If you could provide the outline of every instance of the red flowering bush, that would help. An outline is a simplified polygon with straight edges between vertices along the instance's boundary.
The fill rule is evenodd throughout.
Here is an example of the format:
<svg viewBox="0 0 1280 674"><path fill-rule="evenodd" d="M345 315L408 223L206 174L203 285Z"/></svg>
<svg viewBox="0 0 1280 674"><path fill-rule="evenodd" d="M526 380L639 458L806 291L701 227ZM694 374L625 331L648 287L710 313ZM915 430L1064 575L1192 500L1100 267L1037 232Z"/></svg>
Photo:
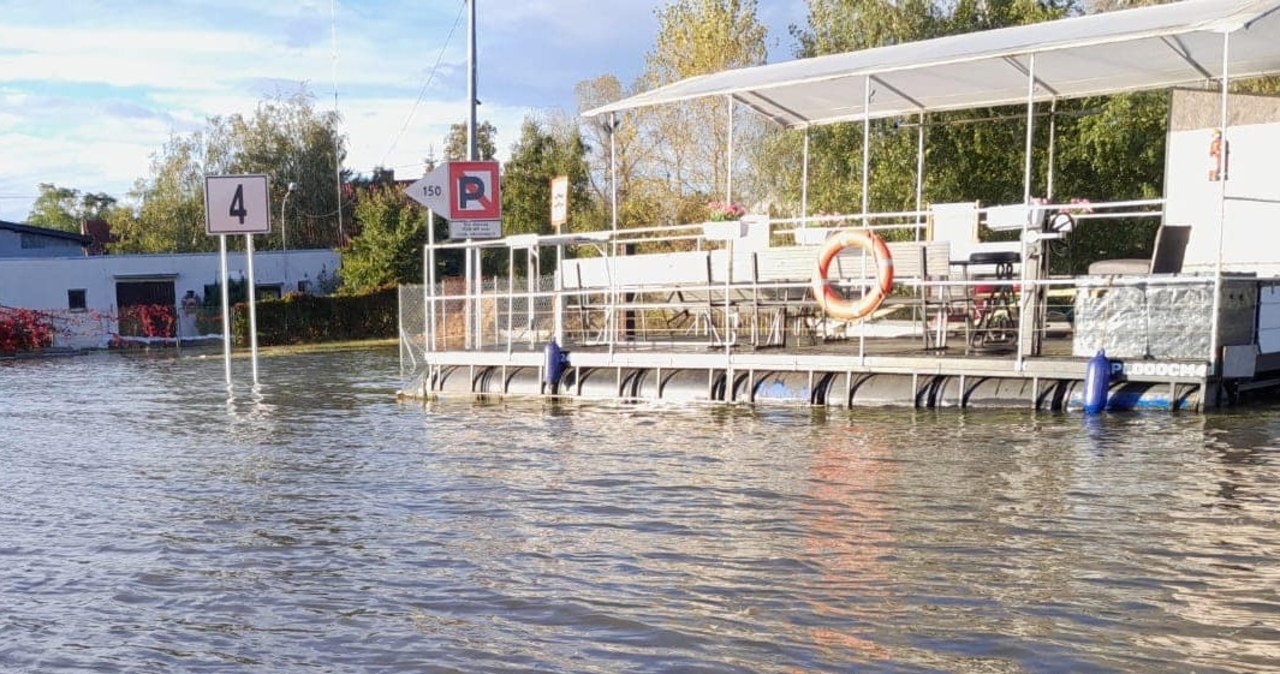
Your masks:
<svg viewBox="0 0 1280 674"><path fill-rule="evenodd" d="M48 347L53 344L54 330L51 320L44 314L35 310L0 307L0 353L12 353L32 351Z"/></svg>
<svg viewBox="0 0 1280 674"><path fill-rule="evenodd" d="M154 304L156 305L138 305L121 307L119 314L119 332L120 336L171 338L175 336L176 312L174 307L166 305Z"/></svg>

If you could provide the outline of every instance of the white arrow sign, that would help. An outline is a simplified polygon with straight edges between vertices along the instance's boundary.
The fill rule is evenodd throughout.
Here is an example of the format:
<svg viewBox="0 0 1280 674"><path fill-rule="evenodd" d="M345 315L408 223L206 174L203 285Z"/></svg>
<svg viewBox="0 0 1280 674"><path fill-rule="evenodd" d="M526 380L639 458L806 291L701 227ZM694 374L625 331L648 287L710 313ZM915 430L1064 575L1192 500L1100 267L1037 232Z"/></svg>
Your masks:
<svg viewBox="0 0 1280 674"><path fill-rule="evenodd" d="M450 191L448 187L448 181L449 175L448 164L442 164L437 166L427 175L410 185L407 191L408 196L440 215L448 216L450 209Z"/></svg>

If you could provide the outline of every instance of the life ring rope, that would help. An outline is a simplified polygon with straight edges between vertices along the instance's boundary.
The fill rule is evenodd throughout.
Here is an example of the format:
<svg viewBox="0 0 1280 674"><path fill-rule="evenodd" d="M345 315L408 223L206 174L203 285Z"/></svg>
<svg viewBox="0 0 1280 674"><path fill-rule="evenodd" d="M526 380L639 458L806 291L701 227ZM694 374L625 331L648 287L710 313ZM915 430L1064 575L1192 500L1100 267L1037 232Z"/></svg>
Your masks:
<svg viewBox="0 0 1280 674"><path fill-rule="evenodd" d="M847 320L860 320L876 310L892 290L894 263L884 239L869 230L844 230L833 235L824 242L818 251L817 262L812 281L812 291L817 302L827 316ZM843 297L829 284L827 276L831 261L845 248L855 246L873 254L876 266L876 284L855 302Z"/></svg>

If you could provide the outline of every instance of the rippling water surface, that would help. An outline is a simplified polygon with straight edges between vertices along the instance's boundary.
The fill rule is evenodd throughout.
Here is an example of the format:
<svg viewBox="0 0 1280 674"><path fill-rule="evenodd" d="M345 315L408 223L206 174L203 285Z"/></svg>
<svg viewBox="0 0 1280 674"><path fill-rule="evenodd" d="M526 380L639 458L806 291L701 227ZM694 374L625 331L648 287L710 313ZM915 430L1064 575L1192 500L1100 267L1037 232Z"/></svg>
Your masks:
<svg viewBox="0 0 1280 674"><path fill-rule="evenodd" d="M1121 415L1096 418L1000 412L832 411L494 403L399 404L394 350L264 358L260 393L241 388L228 400L219 359L98 356L0 363L0 672L26 672L1242 672L1280 669L1280 411L1263 409L1212 416Z"/></svg>

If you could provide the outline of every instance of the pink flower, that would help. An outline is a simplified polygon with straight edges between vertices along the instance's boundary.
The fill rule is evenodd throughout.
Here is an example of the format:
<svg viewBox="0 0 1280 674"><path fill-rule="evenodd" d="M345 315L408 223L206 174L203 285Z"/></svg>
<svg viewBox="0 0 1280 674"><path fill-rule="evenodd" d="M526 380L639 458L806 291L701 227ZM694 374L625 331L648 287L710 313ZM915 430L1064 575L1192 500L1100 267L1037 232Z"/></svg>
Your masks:
<svg viewBox="0 0 1280 674"><path fill-rule="evenodd" d="M717 200L708 202L709 220L717 222L726 221L735 221L741 219L746 213L746 209L739 205Z"/></svg>

